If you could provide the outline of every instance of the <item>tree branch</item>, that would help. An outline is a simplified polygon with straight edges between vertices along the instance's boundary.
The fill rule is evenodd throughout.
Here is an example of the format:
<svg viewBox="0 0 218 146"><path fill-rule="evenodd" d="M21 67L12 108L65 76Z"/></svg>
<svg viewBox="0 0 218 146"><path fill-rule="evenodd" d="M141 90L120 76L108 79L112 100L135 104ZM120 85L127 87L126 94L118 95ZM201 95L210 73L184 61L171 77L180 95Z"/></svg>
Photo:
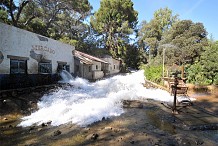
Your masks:
<svg viewBox="0 0 218 146"><path fill-rule="evenodd" d="M25 1L23 1L20 5L18 9L18 12L16 16L16 21L15 19L16 23L16 25L20 17L21 13L23 9L30 1L28 0Z"/></svg>
<svg viewBox="0 0 218 146"><path fill-rule="evenodd" d="M13 5L13 0L10 0L9 8L9 12L11 16L13 25L16 26L17 26L17 24L15 20L13 12L13 7L12 9Z"/></svg>
<svg viewBox="0 0 218 146"><path fill-rule="evenodd" d="M28 19L24 24L26 26L35 18L37 17L34 15Z"/></svg>

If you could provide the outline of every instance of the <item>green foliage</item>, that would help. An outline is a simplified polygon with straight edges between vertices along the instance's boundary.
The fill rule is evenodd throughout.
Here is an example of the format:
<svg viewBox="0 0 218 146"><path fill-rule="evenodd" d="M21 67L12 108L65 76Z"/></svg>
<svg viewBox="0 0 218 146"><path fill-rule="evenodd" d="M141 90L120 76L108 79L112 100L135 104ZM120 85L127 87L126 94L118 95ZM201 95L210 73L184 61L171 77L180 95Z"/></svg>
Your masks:
<svg viewBox="0 0 218 146"><path fill-rule="evenodd" d="M14 0L3 0L0 4L0 10L3 10L7 12L7 18L10 23L15 26L32 31L45 36L50 37L57 40L63 37L69 37L72 39L78 39L86 37L87 30L87 26L82 22L86 17L90 15L92 7L87 0L55 0L51 1L43 0L23 0L18 3ZM1 16L0 19L5 21Z"/></svg>
<svg viewBox="0 0 218 146"><path fill-rule="evenodd" d="M188 81L192 83L203 85L207 85L212 84L218 85L218 48L218 42L214 42L216 43L213 43L209 46L205 48L205 50L202 54L200 58L200 61L196 63L188 68Z"/></svg>
<svg viewBox="0 0 218 146"><path fill-rule="evenodd" d="M160 85L162 78L162 66L160 65L143 65L139 67L144 70L144 72L146 79L156 83L159 83Z"/></svg>
<svg viewBox="0 0 218 146"><path fill-rule="evenodd" d="M218 85L218 74L216 74L214 78L214 82L213 83L214 85Z"/></svg>
<svg viewBox="0 0 218 146"><path fill-rule="evenodd" d="M68 37L64 37L60 39L61 42L66 43L73 46L77 46L78 45L78 41L77 40L73 40Z"/></svg>
<svg viewBox="0 0 218 146"><path fill-rule="evenodd" d="M144 56L144 53L140 50L136 47L138 46L132 45L128 45L127 48L127 50L125 58L123 59L126 64L127 67L130 67L134 69L139 69L139 66L142 64L148 63L147 62L146 56Z"/></svg>
<svg viewBox="0 0 218 146"><path fill-rule="evenodd" d="M206 35L207 33L202 23L194 23L190 20L181 20L183 21L179 21L172 26L169 30L168 32L164 33L163 39L161 40L160 45L161 46L168 45L174 46L172 52L174 55L170 57L166 56L166 57L171 58L174 62L175 63L179 65L184 64L188 64L186 63L192 64L196 61L198 61L202 52L203 52L203 48L207 45L207 40ZM168 50L169 47L164 47ZM161 49L158 51L160 51L164 48L159 48Z"/></svg>
<svg viewBox="0 0 218 146"><path fill-rule="evenodd" d="M8 23L8 16L7 11L3 10L0 9L0 22Z"/></svg>
<svg viewBox="0 0 218 146"><path fill-rule="evenodd" d="M209 46L205 48L205 50L202 54L200 59L200 63L202 66L204 73L207 78L211 80L211 84L217 84L218 80L217 82L218 72L218 41L214 43L213 43Z"/></svg>
<svg viewBox="0 0 218 146"><path fill-rule="evenodd" d="M128 42L129 44L129 37L128 35L133 33L133 29L136 27L137 21L137 17L138 13L133 9L133 4L131 0L102 0L101 3L99 10L91 17L90 21L92 26L104 39L106 47L109 50L113 57L117 58L121 57L122 59L125 54L127 47Z"/></svg>
<svg viewBox="0 0 218 146"><path fill-rule="evenodd" d="M197 63L193 65L188 65L190 66L186 68L188 68L187 71L188 76L187 77L187 82L200 85L206 85L210 84L211 81L207 79L205 75L204 76L203 68L200 63Z"/></svg>
<svg viewBox="0 0 218 146"><path fill-rule="evenodd" d="M30 1L29 0L25 0L19 1L19 4L17 5L14 3L17 1L13 0L1 0L0 3L0 10L3 10L7 12L7 22L12 24L13 26L20 27L23 25L20 23L20 19L22 16L23 9L27 6Z"/></svg>
<svg viewBox="0 0 218 146"><path fill-rule="evenodd" d="M143 22L140 27L139 30L138 34L139 38L139 43L143 43L149 50L149 57L150 59L156 57L157 55L159 43L161 40L164 33L169 30L169 29L177 20L177 15L172 15L172 10L171 10L167 8L162 9L162 8L154 12L154 16L152 20L149 22Z"/></svg>

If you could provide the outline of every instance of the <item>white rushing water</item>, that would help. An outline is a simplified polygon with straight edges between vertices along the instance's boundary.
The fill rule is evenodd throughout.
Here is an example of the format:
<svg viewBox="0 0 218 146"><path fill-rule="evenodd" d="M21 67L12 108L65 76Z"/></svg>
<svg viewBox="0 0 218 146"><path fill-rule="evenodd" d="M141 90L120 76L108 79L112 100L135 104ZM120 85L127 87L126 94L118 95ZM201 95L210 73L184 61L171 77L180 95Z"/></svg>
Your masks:
<svg viewBox="0 0 218 146"><path fill-rule="evenodd" d="M134 73L125 75L119 75L103 80L98 81L94 83L91 83L84 79L78 78L72 79L68 81L72 86L65 89L61 89L48 95L44 95L38 105L39 110L33 113L29 116L22 118L23 121L20 124L20 126L29 126L33 124L37 124L39 125L45 122L52 121L51 125L56 126L70 122L77 124L81 126L85 126L97 121L100 121L103 117L107 118L108 117L117 116L121 115L124 111L122 107L122 101L127 99L132 100L144 100L148 98L161 101L172 102L173 98L169 93L163 90L157 89L147 89L143 87L144 79L144 71L139 71Z"/></svg>
<svg viewBox="0 0 218 146"><path fill-rule="evenodd" d="M60 75L62 78L63 79L59 82L70 82L68 81L73 80L73 76L67 71L66 70L62 70L60 73Z"/></svg>

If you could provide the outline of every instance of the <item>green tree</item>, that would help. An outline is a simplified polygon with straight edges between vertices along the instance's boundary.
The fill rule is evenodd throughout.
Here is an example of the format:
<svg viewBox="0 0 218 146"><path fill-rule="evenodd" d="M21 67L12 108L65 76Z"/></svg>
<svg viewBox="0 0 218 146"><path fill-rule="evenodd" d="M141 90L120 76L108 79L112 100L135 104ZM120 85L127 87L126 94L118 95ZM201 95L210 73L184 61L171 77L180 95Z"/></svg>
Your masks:
<svg viewBox="0 0 218 146"><path fill-rule="evenodd" d="M207 78L207 79L211 80L211 84L218 84L218 41L211 44L211 45L205 48L205 50L202 54L200 59L200 63L202 66L204 74Z"/></svg>
<svg viewBox="0 0 218 146"><path fill-rule="evenodd" d="M7 11L0 8L0 22L9 23L8 20L8 18Z"/></svg>
<svg viewBox="0 0 218 146"><path fill-rule="evenodd" d="M23 10L27 5L30 1L31 0L24 0L20 1L19 5L16 5L14 0L1 0L0 3L0 18L3 22L7 22L12 24L14 26L19 26L21 25L19 21L20 21L21 15Z"/></svg>
<svg viewBox="0 0 218 146"><path fill-rule="evenodd" d="M144 52L138 48L138 46L134 44L130 45L128 45L127 48L126 56L124 61L126 64L126 66L136 69L139 69L139 66L142 64L148 63L147 62L146 56L144 56Z"/></svg>
<svg viewBox="0 0 218 146"><path fill-rule="evenodd" d="M196 64L185 66L188 68L187 71L188 76L187 77L187 81L190 83L201 85L206 85L210 84L211 81L208 79L207 78L204 73L202 65L199 63L194 63Z"/></svg>
<svg viewBox="0 0 218 146"><path fill-rule="evenodd" d="M171 10L168 8L161 9L163 8L160 9L154 12L154 14L153 19L149 22L144 21L141 25L139 29L138 35L139 37L139 43L144 43L147 48L148 48L149 59L151 62L151 58L153 58L156 56L157 56L158 51L159 43L161 40L164 33L169 30L174 23L178 20L177 15L173 15Z"/></svg>
<svg viewBox="0 0 218 146"><path fill-rule="evenodd" d="M216 42L210 42L208 46L204 48L204 52L202 52L201 56L198 62L196 62L192 65L188 65L187 67L188 77L188 82L196 84L205 85L213 84L218 85L218 47L218 41Z"/></svg>
<svg viewBox="0 0 218 146"><path fill-rule="evenodd" d="M88 1L89 0L54 0L50 1L44 0L34 0L30 3L29 3L27 7L25 7L25 14L22 21L29 25L28 29L37 32L41 34L55 39L59 39L62 37L68 37L72 39L80 37L82 32L86 32L87 31L87 27L83 22L83 21L91 12L92 7L91 6ZM30 19L31 17L31 21L27 21Z"/></svg>
<svg viewBox="0 0 218 146"><path fill-rule="evenodd" d="M200 56L203 51L204 47L207 46L207 39L206 37L207 33L202 23L194 23L190 20L181 20L183 21L179 21L172 26L168 32L164 33L164 35L160 43L160 47L163 46L168 45L173 46L173 49L171 49L171 54L174 53L174 56L171 56L171 59L176 62L173 62L179 65L188 63L193 64L194 62L199 60ZM162 54L163 47L159 49L159 54Z"/></svg>
<svg viewBox="0 0 218 146"><path fill-rule="evenodd" d="M68 37L71 39L74 37L78 38L86 32L87 32L87 26L82 22L86 17L90 15L92 8L88 0L54 0L50 1L46 0L23 0L19 1L11 0L1 0L0 5L0 16L1 20L5 22L5 12L7 12L7 18L9 23L15 26L29 30L40 34L46 36L56 39L60 39L62 37Z"/></svg>
<svg viewBox="0 0 218 146"><path fill-rule="evenodd" d="M113 57L122 57L125 55L127 42L128 44L129 42L129 34L133 34L133 30L136 26L137 22L137 17L138 13L134 10L132 1L130 0L102 0L100 6L99 10L91 17L90 21L93 28L102 36L105 41L106 48L109 50Z"/></svg>

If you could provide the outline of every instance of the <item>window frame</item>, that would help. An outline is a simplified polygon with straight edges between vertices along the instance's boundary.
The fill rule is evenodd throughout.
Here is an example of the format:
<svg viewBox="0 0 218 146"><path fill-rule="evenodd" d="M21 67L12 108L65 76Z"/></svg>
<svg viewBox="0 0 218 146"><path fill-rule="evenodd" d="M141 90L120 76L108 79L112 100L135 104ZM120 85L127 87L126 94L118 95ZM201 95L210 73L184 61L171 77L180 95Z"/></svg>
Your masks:
<svg viewBox="0 0 218 146"><path fill-rule="evenodd" d="M27 74L28 67L27 63L27 59L28 60L30 59L27 57L23 57L17 56L7 55L7 58L11 59L10 60L10 74ZM17 70L19 71L15 72L11 71L13 70L12 64L14 63L17 63ZM23 66L25 68L21 69L22 63L24 63ZM23 70L25 71L22 71Z"/></svg>
<svg viewBox="0 0 218 146"><path fill-rule="evenodd" d="M42 61L38 63L38 73L41 74L52 74L52 65L51 61L47 60L48 61ZM42 65L48 65L46 66L50 68L49 69L48 68L49 72L42 72L40 68L41 66Z"/></svg>
<svg viewBox="0 0 218 146"><path fill-rule="evenodd" d="M10 59L10 74L27 74L27 62L28 61L24 60ZM12 63L13 64L16 63L17 67L13 67ZM24 65L24 69L22 66L22 62ZM18 71L11 71L13 70L17 69L16 70Z"/></svg>
<svg viewBox="0 0 218 146"><path fill-rule="evenodd" d="M67 62L57 61L58 65L58 69L63 70L65 70L69 72L70 74L70 65L67 64Z"/></svg>

